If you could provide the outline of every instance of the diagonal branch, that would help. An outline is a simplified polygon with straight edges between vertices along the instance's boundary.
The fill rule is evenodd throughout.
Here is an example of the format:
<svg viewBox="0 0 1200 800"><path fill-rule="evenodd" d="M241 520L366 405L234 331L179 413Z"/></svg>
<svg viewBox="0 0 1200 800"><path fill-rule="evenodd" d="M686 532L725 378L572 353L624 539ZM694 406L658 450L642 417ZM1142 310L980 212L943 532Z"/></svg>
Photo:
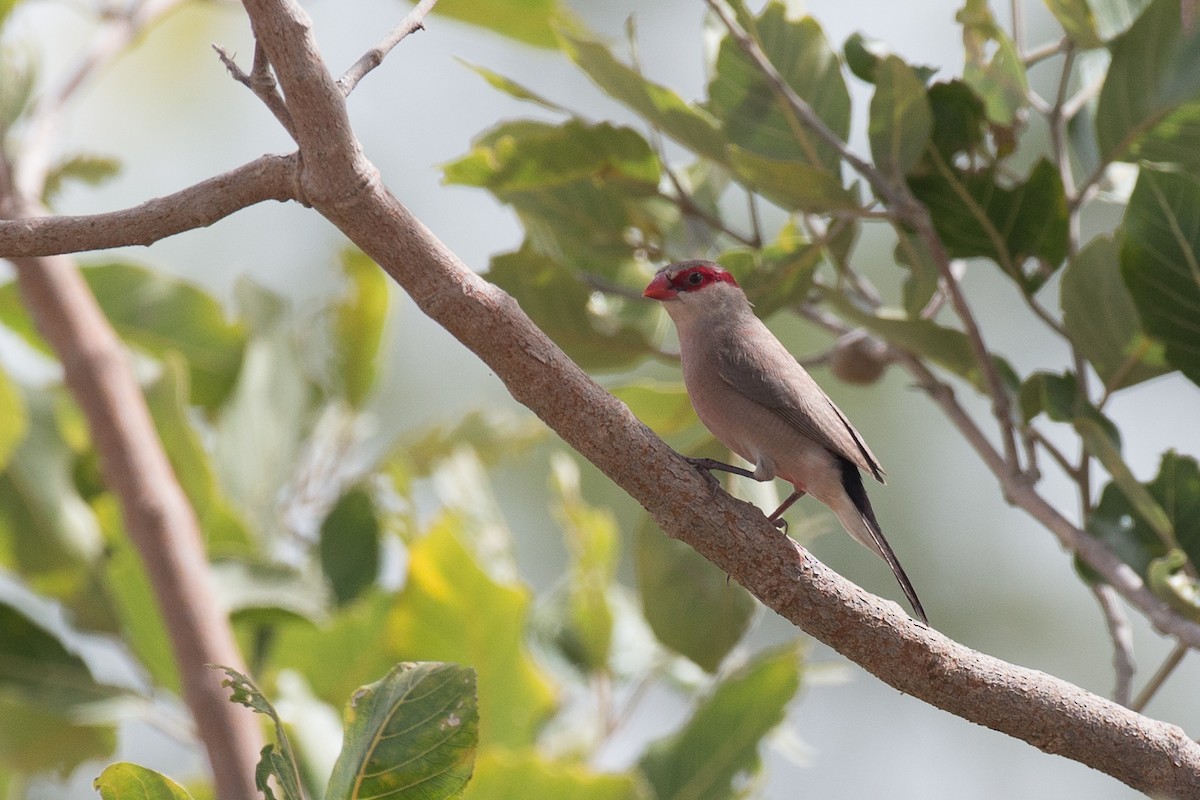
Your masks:
<svg viewBox="0 0 1200 800"><path fill-rule="evenodd" d="M505 293L467 268L382 185L348 126L343 95L323 63L302 9L293 0L245 0L246 7L290 104L304 158L300 180L312 205L385 269L428 314L486 362L514 396L645 507L663 529L697 549L786 618L899 689L956 714L1020 738L1044 750L1074 758L1106 772L1140 790L1181 797L1200 792L1200 748L1175 726L1151 720L1044 673L1020 668L976 652L910 620L895 604L881 601L835 574L790 540L778 535L758 510L723 493L713 493L703 477L566 357Z"/></svg>

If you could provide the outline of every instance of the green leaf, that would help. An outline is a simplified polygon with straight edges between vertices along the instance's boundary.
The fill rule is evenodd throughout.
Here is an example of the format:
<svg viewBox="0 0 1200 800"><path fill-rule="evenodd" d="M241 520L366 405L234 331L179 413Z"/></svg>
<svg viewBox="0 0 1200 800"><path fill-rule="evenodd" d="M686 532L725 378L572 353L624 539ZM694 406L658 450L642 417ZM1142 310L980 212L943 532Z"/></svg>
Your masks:
<svg viewBox="0 0 1200 800"><path fill-rule="evenodd" d="M1088 451L1096 457L1112 477L1112 482L1116 484L1138 514L1166 547L1173 547L1175 543L1171 521L1153 493L1137 480L1121 455L1118 442L1113 440L1110 429L1089 418L1078 418L1073 422Z"/></svg>
<svg viewBox="0 0 1200 800"><path fill-rule="evenodd" d="M1167 555L1153 560L1149 567L1149 586L1156 595L1166 600L1174 610L1195 621L1200 620L1200 582L1187 571L1188 556L1180 550L1170 550Z"/></svg>
<svg viewBox="0 0 1200 800"><path fill-rule="evenodd" d="M475 694L475 671L468 667L436 663L407 663L397 665L383 680L360 688L347 708L345 740L325 793L325 800L386 797L396 800L443 800L461 795L472 773L479 736L479 709Z"/></svg>
<svg viewBox="0 0 1200 800"><path fill-rule="evenodd" d="M918 354L966 380L981 391L987 391L986 382L978 366L966 334L958 330L944 327L930 320L922 318L911 319L902 313L881 308L874 315L864 312L842 295L837 293L825 293L824 297L842 317L875 333L885 340ZM1011 366L1001 357L993 355L993 360L1004 382L1015 390L1019 383Z"/></svg>
<svg viewBox="0 0 1200 800"><path fill-rule="evenodd" d="M248 628L254 636L264 627L276 625L296 618L317 623L325 621L332 602L329 589L319 575L282 564L267 561L236 558L222 558L212 562L211 567L218 591L233 621L243 628Z"/></svg>
<svg viewBox="0 0 1200 800"><path fill-rule="evenodd" d="M1200 564L1200 468L1195 459L1169 451L1162 456L1157 476L1148 484L1136 483L1136 494L1145 496L1133 501L1125 490L1132 488L1127 481L1114 480L1105 487L1101 500L1087 523L1088 531L1107 543L1121 559L1148 581L1152 562L1167 557L1176 543L1193 565ZM1152 523L1148 518L1147 511L1151 517L1162 517ZM1162 527L1171 535L1162 536Z"/></svg>
<svg viewBox="0 0 1200 800"><path fill-rule="evenodd" d="M283 800L305 800L301 788L302 783L297 762L282 722L271 704L248 677L229 667L217 667L226 673L227 677L221 685L231 690L230 700L268 717L274 724L276 744L268 744L262 748L260 761L256 768L255 780L257 786L267 800L276 800L270 779L277 781L282 793Z"/></svg>
<svg viewBox="0 0 1200 800"><path fill-rule="evenodd" d="M336 374L345 397L352 407L361 408L375 387L377 380L377 363L389 306L389 280L381 268L364 253L356 248L348 247L341 252L341 266L347 282L347 292L334 306L332 327L335 347Z"/></svg>
<svg viewBox="0 0 1200 800"><path fill-rule="evenodd" d="M19 47L13 47L14 37L9 37L9 43L0 49L0 131L6 131L16 123L28 108L38 81L37 65L31 53ZM18 0L0 0L0 29L11 10Z"/></svg>
<svg viewBox="0 0 1200 800"><path fill-rule="evenodd" d="M1126 211L1120 251L1121 272L1147 333L1163 342L1167 362L1195 383L1200 383L1200 179L1191 175L1142 169Z"/></svg>
<svg viewBox="0 0 1200 800"><path fill-rule="evenodd" d="M81 724L76 715L57 711L40 704L29 704L5 692L0 692L0 719L5 721L0 727L0 773L34 774L52 772L64 778L85 762L110 758L117 747L117 728L110 724Z"/></svg>
<svg viewBox="0 0 1200 800"><path fill-rule="evenodd" d="M459 57L459 62L480 76L490 85L516 99L531 102L558 113L569 114L569 110L548 99L519 83L488 68L471 63Z"/></svg>
<svg viewBox="0 0 1200 800"><path fill-rule="evenodd" d="M769 159L798 162L836 177L840 167L840 156L834 147L820 140L796 119L791 109L779 98L768 81L732 38L727 36L721 42L709 91L708 109L721 123L728 141L744 150ZM837 57L816 21L810 18L795 20L788 18L784 4L771 1L752 25L752 30L767 57L786 82L843 141L849 135L850 99Z"/></svg>
<svg viewBox="0 0 1200 800"><path fill-rule="evenodd" d="M106 493L93 501L93 507L110 543L103 570L104 584L115 610L123 640L146 670L156 686L178 693L181 687L178 669L158 603L141 560L123 531L120 508L114 496Z"/></svg>
<svg viewBox="0 0 1200 800"><path fill-rule="evenodd" d="M878 168L893 178L899 178L914 168L923 156L933 130L933 115L922 80L914 70L896 56L888 56L877 65L875 71L876 90L870 105L869 137L872 155Z"/></svg>
<svg viewBox="0 0 1200 800"><path fill-rule="evenodd" d="M717 260L732 273L760 316L765 319L778 311L798 304L806 299L813 285L813 276L824 255L825 248L821 244L811 243L795 225L789 222L781 231L776 241L758 248L738 248L721 253Z"/></svg>
<svg viewBox="0 0 1200 800"><path fill-rule="evenodd" d="M637 417L661 437L669 437L696 426L698 421L688 396L682 384L643 380L612 387L612 393L629 407Z"/></svg>
<svg viewBox="0 0 1200 800"><path fill-rule="evenodd" d="M386 640L394 657L404 660L436 660L475 665L478 672L481 723L480 742L490 746L522 747L533 743L536 732L553 707L553 695L549 684L528 653L524 643L530 599L527 589L496 583L479 565L455 535L453 517L444 517L410 548L408 581L389 614L386 626L376 634Z"/></svg>
<svg viewBox="0 0 1200 800"><path fill-rule="evenodd" d="M214 466L189 413L189 378L185 361L177 352L169 351L163 355L161 375L157 381L145 389L146 402L175 475L197 514L210 554L249 553L254 544L245 523L233 508L219 484Z"/></svg>
<svg viewBox="0 0 1200 800"><path fill-rule="evenodd" d="M1040 414L1045 413L1053 421L1075 424L1077 428L1086 427L1090 436L1094 434L1105 441L1098 446L1114 452L1119 452L1120 434L1115 424L1079 393L1076 375L1070 372L1060 374L1038 371L1029 376L1020 386L1019 401L1026 425Z"/></svg>
<svg viewBox="0 0 1200 800"><path fill-rule="evenodd" d="M671 138L700 155L721 163L726 161L724 148L725 142L717 120L706 111L687 103L672 90L645 79L641 74L614 58L609 49L599 42L562 32L560 36L562 49L606 94L630 108L640 117Z"/></svg>
<svg viewBox="0 0 1200 800"><path fill-rule="evenodd" d="M753 597L740 585L729 581L727 575L686 544L665 536L646 517L638 527L635 546L638 592L642 602L643 614L658 640L667 647L685 656L707 671L715 673L722 661L746 633L757 606Z"/></svg>
<svg viewBox="0 0 1200 800"><path fill-rule="evenodd" d="M613 612L608 603L608 593L614 580L619 530L610 510L589 506L584 502L579 485L579 472L575 462L562 453L556 453L551 459L551 482L557 496L556 516L562 524L570 562L566 590L565 619L557 638L560 650L574 664L586 672L599 672L607 669L614 625Z"/></svg>
<svg viewBox="0 0 1200 800"><path fill-rule="evenodd" d="M429 426L419 436L403 440L395 452L409 464L413 475L420 477L430 476L437 468L439 463L463 447L469 447L486 467L524 453L547 438L547 429L542 423L531 416L516 417L508 414L482 411L472 411L461 417L451 426Z"/></svg>
<svg viewBox="0 0 1200 800"><path fill-rule="evenodd" d="M192 800L192 796L179 784L159 772L128 762L120 762L108 765L93 782L93 786L100 794L102 800Z"/></svg>
<svg viewBox="0 0 1200 800"><path fill-rule="evenodd" d="M43 185L43 203L49 206L53 206L54 201L67 183L71 181L78 181L89 186L100 186L120 173L120 162L115 158L81 154L69 157L51 167Z"/></svg>
<svg viewBox="0 0 1200 800"><path fill-rule="evenodd" d="M855 76L868 83L875 83L877 79L877 70L882 61L894 56L894 53L886 42L866 35L860 32L855 32L846 40L843 49L846 64ZM939 70L934 66L915 66L911 68L922 83L928 82Z"/></svg>
<svg viewBox="0 0 1200 800"><path fill-rule="evenodd" d="M460 20L486 29L525 44L545 48L555 48L554 27L566 13L558 0L443 0L434 7L435 14Z"/></svg>
<svg viewBox="0 0 1200 800"><path fill-rule="evenodd" d="M954 163L956 155L961 153L974 154L984 149L988 126L986 111L983 102L968 85L958 80L933 84L926 93L933 117L932 143L947 164Z"/></svg>
<svg viewBox="0 0 1200 800"><path fill-rule="evenodd" d="M1097 30L1103 40L1108 41L1128 30L1150 3L1150 0L1088 0L1089 4L1095 17Z"/></svg>
<svg viewBox="0 0 1200 800"><path fill-rule="evenodd" d="M1132 26L1111 44L1112 58L1100 96L1096 116L1097 137L1103 162L1137 158L1137 146L1154 133L1157 126L1177 109L1186 104L1200 102L1200 38L1186 33L1180 24L1180 0L1155 0Z"/></svg>
<svg viewBox="0 0 1200 800"><path fill-rule="evenodd" d="M1098 31L1094 14L1087 0L1046 0L1047 7L1055 17L1074 46L1081 49L1091 49L1103 46L1103 42Z"/></svg>
<svg viewBox="0 0 1200 800"><path fill-rule="evenodd" d="M574 118L558 126L529 120L501 123L476 141L470 154L444 167L446 182L487 188L500 202L513 206L528 234L523 248L569 267L572 273L601 275L611 281L643 268L644 248L657 248L665 229L680 216L677 207L659 196L660 162L644 138L634 130L605 123L590 125Z"/></svg>
<svg viewBox="0 0 1200 800"><path fill-rule="evenodd" d="M798 646L792 643L757 655L753 660L722 680L713 693L702 701L680 731L651 745L638 764L654 790L657 800L683 800L691 798L714 800L739 797L739 784L745 777L754 775L760 768L758 749L762 739L783 720L787 705L799 688L801 655Z"/></svg>
<svg viewBox="0 0 1200 800"><path fill-rule="evenodd" d="M1023 61L1012 40L996 22L987 0L968 0L955 17L962 24L966 61L963 72L963 80L983 100L987 117L995 125L1010 128L1017 124L1018 116L1026 101L1028 85Z"/></svg>
<svg viewBox="0 0 1200 800"><path fill-rule="evenodd" d="M620 315L621 301L613 299L612 304L599 307L592 305L593 290L576 277L563 265L525 245L520 251L494 257L486 277L518 300L526 314L584 370L605 371L627 369L653 351L648 335L636 326L625 324Z"/></svg>
<svg viewBox="0 0 1200 800"><path fill-rule="evenodd" d="M1071 259L1061 278L1060 297L1064 326L1075 345L1091 364L1109 391L1131 386L1162 374L1168 370L1162 346L1143 333L1134 300L1122 279L1117 246L1111 237L1100 236L1092 240Z"/></svg>
<svg viewBox="0 0 1200 800"><path fill-rule="evenodd" d="M903 284L903 306L906 313L910 318L918 318L933 297L939 285L940 271L926 242L922 237L906 232L900 232L894 251L894 258L897 264L907 267L908 271Z"/></svg>
<svg viewBox="0 0 1200 800"><path fill-rule="evenodd" d="M321 524L319 548L322 570L329 580L338 604L344 604L353 600L374 583L379 570L381 525L373 497L365 487L357 486L342 495Z"/></svg>
<svg viewBox="0 0 1200 800"><path fill-rule="evenodd" d="M995 168L968 171L949 165L939 157L935 157L935 169L908 179L915 196L928 207L936 229L952 258L986 257L992 259L1027 291L1036 291L1048 277L1047 271L1057 268L1066 257L1069 231L1067 206L1060 175L1048 159L1040 159L1026 181L1007 188L997 183L998 173ZM1038 259L1038 267L1029 271L1024 264L1028 259Z"/></svg>
<svg viewBox="0 0 1200 800"><path fill-rule="evenodd" d="M216 409L225 399L234 385L241 363L246 334L240 325L229 321L219 302L201 289L165 274L127 263L111 263L84 269L83 273L103 311L124 341L159 357L172 350L185 356L191 375L192 402L209 409Z"/></svg>
<svg viewBox="0 0 1200 800"><path fill-rule="evenodd" d="M842 209L853 209L858 207L856 193L843 187L840 177L834 172L796 160L786 160L762 155L730 144L728 151L730 165L738 179L784 209L819 213Z"/></svg>
<svg viewBox="0 0 1200 800"><path fill-rule="evenodd" d="M25 436L29 425L28 414L24 400L18 387L5 370L0 369L0 472L3 472L20 443Z"/></svg>
<svg viewBox="0 0 1200 800"><path fill-rule="evenodd" d="M643 785L628 774L598 773L580 764L548 760L530 751L513 752L497 749L492 749L480 754L477 760L474 774L463 796L465 800L511 800L515 798L535 798L581 800L649 800Z"/></svg>

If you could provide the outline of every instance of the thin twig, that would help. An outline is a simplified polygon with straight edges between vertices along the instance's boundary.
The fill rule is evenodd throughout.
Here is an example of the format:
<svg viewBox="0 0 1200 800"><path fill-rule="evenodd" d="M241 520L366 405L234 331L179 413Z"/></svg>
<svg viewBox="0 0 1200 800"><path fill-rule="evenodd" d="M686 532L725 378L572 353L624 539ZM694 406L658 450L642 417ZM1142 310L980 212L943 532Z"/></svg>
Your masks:
<svg viewBox="0 0 1200 800"><path fill-rule="evenodd" d="M752 237L733 230L720 219L710 213L695 202L675 174L660 157L662 169L675 190L675 194L670 194L659 190L658 196L676 205L684 215L696 218L713 230L726 235L738 242L748 247L756 249L761 246L761 242Z"/></svg>
<svg viewBox="0 0 1200 800"><path fill-rule="evenodd" d="M1113 647L1112 659L1115 677L1113 695L1114 701L1130 708L1133 677L1136 669L1132 628L1120 604L1119 597L1112 587L1106 584L1096 584L1091 587L1103 614Z"/></svg>
<svg viewBox="0 0 1200 800"><path fill-rule="evenodd" d="M296 140L292 118L285 101L279 90L272 74L270 64L262 47L256 44L251 74L246 74L236 63L233 57L223 48L214 44L212 46L229 73L235 80L250 89L254 94L268 109L292 139Z"/></svg>
<svg viewBox="0 0 1200 800"><path fill-rule="evenodd" d="M1065 36L1056 41L1048 42L1025 53L1022 57L1022 61L1027 69L1061 52L1069 45L1070 41L1068 37Z"/></svg>
<svg viewBox="0 0 1200 800"><path fill-rule="evenodd" d="M1186 643L1178 642L1166 659L1147 684L1137 696L1129 707L1133 710L1140 713L1148 704L1170 675L1181 662L1183 658L1191 648Z"/></svg>
<svg viewBox="0 0 1200 800"><path fill-rule="evenodd" d="M423 20L436 4L437 0L420 0L396 27L391 30L382 40L364 54L338 79L337 84L345 96L349 96L362 78L381 64L390 51L409 35L418 30L424 30Z"/></svg>

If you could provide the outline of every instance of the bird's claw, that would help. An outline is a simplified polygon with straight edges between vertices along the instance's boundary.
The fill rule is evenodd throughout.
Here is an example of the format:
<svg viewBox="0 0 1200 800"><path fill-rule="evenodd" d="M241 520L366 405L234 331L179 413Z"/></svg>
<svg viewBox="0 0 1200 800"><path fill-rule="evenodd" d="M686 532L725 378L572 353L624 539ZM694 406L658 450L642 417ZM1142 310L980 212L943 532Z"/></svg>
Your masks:
<svg viewBox="0 0 1200 800"><path fill-rule="evenodd" d="M782 532L787 537L789 528L787 520L781 517L777 518L770 518L769 520L773 526Z"/></svg>

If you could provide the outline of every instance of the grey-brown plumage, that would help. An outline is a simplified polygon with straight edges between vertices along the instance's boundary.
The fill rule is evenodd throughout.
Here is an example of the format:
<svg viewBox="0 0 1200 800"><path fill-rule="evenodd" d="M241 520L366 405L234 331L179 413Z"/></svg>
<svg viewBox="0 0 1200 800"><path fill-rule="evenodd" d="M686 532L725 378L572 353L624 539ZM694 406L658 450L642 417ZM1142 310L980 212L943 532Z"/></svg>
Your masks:
<svg viewBox="0 0 1200 800"><path fill-rule="evenodd" d="M849 534L887 562L919 617L928 622L917 595L881 530L866 493L859 470L863 470L882 483L885 475L876 457L844 415L758 317L730 274L710 261L686 261L662 268L647 288L644 295L662 301L678 330L685 384L696 414L717 439L754 466L751 476L760 481L782 478L792 484L796 492L770 517L774 521L799 496L807 492L831 509Z"/></svg>

